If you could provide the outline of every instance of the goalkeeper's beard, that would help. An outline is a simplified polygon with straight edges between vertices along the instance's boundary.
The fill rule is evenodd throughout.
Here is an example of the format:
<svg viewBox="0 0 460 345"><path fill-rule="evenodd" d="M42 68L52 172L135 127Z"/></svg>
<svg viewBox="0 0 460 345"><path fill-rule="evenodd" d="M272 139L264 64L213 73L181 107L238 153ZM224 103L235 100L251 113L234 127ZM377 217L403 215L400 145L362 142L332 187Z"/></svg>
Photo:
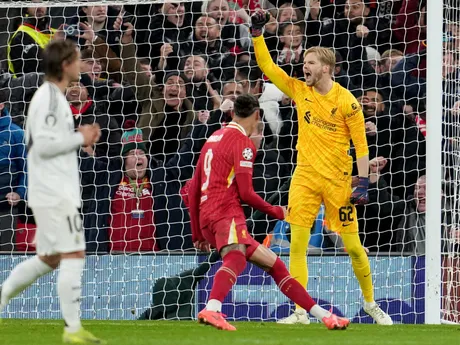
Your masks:
<svg viewBox="0 0 460 345"><path fill-rule="evenodd" d="M310 79L307 79L305 76L306 84L309 86L315 86L319 83L321 82L322 74L321 70L320 72L316 73L311 73Z"/></svg>

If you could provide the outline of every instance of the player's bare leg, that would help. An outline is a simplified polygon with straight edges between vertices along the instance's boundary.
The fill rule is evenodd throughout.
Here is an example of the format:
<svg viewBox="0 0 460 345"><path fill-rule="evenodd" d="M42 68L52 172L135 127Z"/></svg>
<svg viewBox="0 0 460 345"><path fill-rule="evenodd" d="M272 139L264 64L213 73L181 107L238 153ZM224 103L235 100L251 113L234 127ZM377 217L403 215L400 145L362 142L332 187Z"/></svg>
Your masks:
<svg viewBox="0 0 460 345"><path fill-rule="evenodd" d="M375 320L377 324L386 326L393 325L393 321L388 314L384 312L374 300L374 290L372 282L372 274L368 257L360 241L358 233L342 233L341 236L345 247L351 259L354 272L359 283L364 297L364 311Z"/></svg>
<svg viewBox="0 0 460 345"><path fill-rule="evenodd" d="M209 300L206 306L198 315L198 322L210 325L218 329L232 331L236 330L236 328L228 323L221 312L222 304L223 301L233 286L236 282L237 278L243 271L246 266L246 246L241 244L233 244L223 247L220 253L223 260L223 264L217 272L214 278L214 281Z"/></svg>
<svg viewBox="0 0 460 345"><path fill-rule="evenodd" d="M350 322L348 319L337 316L319 306L311 297L302 285L293 278L290 275L285 265L274 252L263 246L259 245L248 260L265 270L273 277L279 288L285 295L319 320L323 322L328 329L346 329Z"/></svg>

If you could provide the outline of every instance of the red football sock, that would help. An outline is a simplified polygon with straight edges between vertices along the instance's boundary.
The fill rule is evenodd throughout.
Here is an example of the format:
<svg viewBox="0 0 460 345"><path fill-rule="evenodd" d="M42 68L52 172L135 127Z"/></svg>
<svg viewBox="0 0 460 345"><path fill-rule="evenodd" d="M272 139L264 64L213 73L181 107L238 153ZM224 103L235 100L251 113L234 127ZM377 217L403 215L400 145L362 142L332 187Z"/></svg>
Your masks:
<svg viewBox="0 0 460 345"><path fill-rule="evenodd" d="M217 272L215 276L209 299L212 300L214 299L222 302L236 282L238 276L242 273L246 266L246 258L243 252L237 250L233 250L228 252L223 259L223 264Z"/></svg>
<svg viewBox="0 0 460 345"><path fill-rule="evenodd" d="M301 284L291 277L284 263L278 258L275 263L268 273L272 276L282 293L285 295L308 312L309 312L316 303Z"/></svg>

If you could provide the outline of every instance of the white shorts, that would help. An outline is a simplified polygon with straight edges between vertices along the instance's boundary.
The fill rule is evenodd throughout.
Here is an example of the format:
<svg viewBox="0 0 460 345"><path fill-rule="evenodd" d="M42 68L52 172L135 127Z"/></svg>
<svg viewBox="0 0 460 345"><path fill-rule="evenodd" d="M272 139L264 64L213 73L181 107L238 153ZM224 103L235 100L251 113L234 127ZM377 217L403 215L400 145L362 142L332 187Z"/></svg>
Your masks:
<svg viewBox="0 0 460 345"><path fill-rule="evenodd" d="M37 228L35 240L37 254L41 256L45 256L63 253L68 253L84 251L86 247L84 231L82 225L82 218L77 208L64 202L57 206L52 208L46 207L37 207L33 208L34 217L36 222Z"/></svg>

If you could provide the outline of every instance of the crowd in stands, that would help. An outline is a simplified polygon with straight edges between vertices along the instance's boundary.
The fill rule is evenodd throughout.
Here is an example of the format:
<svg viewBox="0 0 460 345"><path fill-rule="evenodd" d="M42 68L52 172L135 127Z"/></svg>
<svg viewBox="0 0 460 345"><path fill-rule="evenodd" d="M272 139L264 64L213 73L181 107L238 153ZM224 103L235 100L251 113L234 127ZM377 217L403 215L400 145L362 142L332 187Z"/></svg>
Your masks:
<svg viewBox="0 0 460 345"><path fill-rule="evenodd" d="M88 251L118 253L192 249L189 219L181 197L183 184L191 178L198 154L206 138L231 120L233 103L238 94L256 94L264 112L261 135L252 138L259 149L254 170L254 188L265 200L279 193L279 202L287 203L287 194L278 192L289 180L296 162L297 116L295 105L263 75L256 63L248 28L251 13L259 8L267 9L271 15L264 36L274 61L290 75L302 79L303 50L318 45L333 48L336 54L335 80L354 94L363 108L370 154L370 204L359 209L359 223L364 246L370 250L423 254L425 234L426 102L426 0L205 0L200 2L167 0L162 4L143 4L119 6L45 7L11 8L0 24L11 35L2 43L3 57L0 84L0 155L0 251L19 250L24 237L20 232L30 230L33 217L27 206L24 133L28 104L42 82L41 57L43 49L50 40L71 39L81 48L81 79L68 87L66 95L77 125L97 122L102 129L101 141L93 147L82 148L79 155L83 201L82 208ZM444 133L445 193L449 196L449 181L454 178L455 127L460 106L458 81L460 24L453 22L445 26L443 73L444 111L439 114ZM250 230L261 243L275 225L275 221L263 217L254 221ZM451 229L450 203L445 202L445 232Z"/></svg>

